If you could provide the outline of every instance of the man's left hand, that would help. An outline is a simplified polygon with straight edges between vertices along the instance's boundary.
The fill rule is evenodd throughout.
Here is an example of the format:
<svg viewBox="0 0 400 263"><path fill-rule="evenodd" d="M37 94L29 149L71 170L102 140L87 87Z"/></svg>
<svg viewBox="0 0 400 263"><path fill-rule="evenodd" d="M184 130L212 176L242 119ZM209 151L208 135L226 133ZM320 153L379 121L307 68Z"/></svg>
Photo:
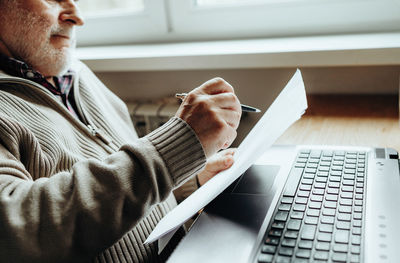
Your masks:
<svg viewBox="0 0 400 263"><path fill-rule="evenodd" d="M230 149L223 150L215 154L209 159L208 159L205 167L197 176L198 181L200 185L201 186L207 182L210 179L220 172L229 168L232 166L234 161L233 156L236 150L236 148L228 148Z"/></svg>

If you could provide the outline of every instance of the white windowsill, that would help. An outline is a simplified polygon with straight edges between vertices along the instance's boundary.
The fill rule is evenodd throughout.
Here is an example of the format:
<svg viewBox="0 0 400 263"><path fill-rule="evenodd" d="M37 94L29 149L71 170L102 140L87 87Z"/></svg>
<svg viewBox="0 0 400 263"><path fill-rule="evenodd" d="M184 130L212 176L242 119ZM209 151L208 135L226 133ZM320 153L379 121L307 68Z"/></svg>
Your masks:
<svg viewBox="0 0 400 263"><path fill-rule="evenodd" d="M392 33L349 35L264 39L199 42L137 45L100 47L84 47L76 49L78 58L84 62L94 71L100 72L125 71L189 70L202 69L223 69L256 68L308 67L329 66L400 65L400 32Z"/></svg>

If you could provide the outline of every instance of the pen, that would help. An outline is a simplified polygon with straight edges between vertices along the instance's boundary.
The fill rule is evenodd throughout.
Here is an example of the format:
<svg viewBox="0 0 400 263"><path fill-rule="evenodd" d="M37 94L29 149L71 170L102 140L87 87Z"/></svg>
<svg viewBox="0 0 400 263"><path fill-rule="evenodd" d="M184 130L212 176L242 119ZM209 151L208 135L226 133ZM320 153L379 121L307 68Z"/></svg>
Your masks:
<svg viewBox="0 0 400 263"><path fill-rule="evenodd" d="M258 109L247 105L241 104L241 108L243 112L260 112L262 111ZM175 97L180 99L182 102L184 99L187 95L187 93L178 93L174 95L176 96Z"/></svg>

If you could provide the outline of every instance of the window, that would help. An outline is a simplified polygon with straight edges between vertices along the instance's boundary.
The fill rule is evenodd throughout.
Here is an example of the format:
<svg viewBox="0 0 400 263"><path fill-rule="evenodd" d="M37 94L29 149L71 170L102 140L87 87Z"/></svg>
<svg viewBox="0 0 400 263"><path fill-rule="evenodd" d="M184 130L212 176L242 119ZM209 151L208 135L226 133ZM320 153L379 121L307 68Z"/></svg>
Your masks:
<svg viewBox="0 0 400 263"><path fill-rule="evenodd" d="M78 45L82 46L95 45L105 45L123 43L131 43L145 41L151 41L167 33L165 5L163 0L83 0L78 2L82 10L82 13L85 19L85 25L77 30Z"/></svg>
<svg viewBox="0 0 400 263"><path fill-rule="evenodd" d="M94 17L102 14L104 16L114 15L122 12L131 13L140 12L144 10L144 0L87 0L78 2L81 10L85 15Z"/></svg>
<svg viewBox="0 0 400 263"><path fill-rule="evenodd" d="M79 45L114 44L148 42L186 41L243 38L276 37L327 34L337 34L400 31L400 0L128 0L85 0L85 8L87 15L86 24L78 33ZM125 6L117 12L106 12L100 9L100 2L106 2L110 4L118 2L122 5L129 3L129 7ZM96 7L90 8L90 1ZM110 9L105 4L105 9Z"/></svg>

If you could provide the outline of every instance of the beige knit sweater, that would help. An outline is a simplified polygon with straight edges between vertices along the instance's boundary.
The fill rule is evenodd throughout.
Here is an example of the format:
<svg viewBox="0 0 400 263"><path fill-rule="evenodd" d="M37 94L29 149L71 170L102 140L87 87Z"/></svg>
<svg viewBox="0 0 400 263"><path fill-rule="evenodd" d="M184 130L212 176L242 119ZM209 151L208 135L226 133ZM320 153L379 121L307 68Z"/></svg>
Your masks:
<svg viewBox="0 0 400 263"><path fill-rule="evenodd" d="M80 115L84 117L84 123L75 118L47 89L31 81L9 76L0 71L0 262L89 262L93 260L103 262L158 262L156 246L142 244L160 219L176 204L170 191L204 167L205 157L202 147L195 134L187 124L178 118L173 118L165 125L143 138L137 138L124 103L103 85L87 67L77 61L74 70L78 72L74 85L74 92Z"/></svg>

